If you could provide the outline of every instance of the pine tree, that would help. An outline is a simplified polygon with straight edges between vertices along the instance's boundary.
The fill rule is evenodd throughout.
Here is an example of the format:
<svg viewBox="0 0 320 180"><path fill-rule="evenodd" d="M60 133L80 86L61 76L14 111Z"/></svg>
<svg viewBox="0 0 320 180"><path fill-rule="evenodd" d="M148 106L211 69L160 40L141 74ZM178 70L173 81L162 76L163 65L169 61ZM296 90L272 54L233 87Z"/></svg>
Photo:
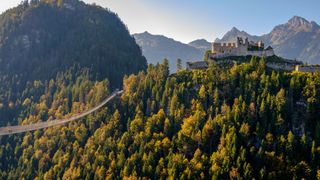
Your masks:
<svg viewBox="0 0 320 180"><path fill-rule="evenodd" d="M177 71L181 71L182 69L182 60L178 58L177 61Z"/></svg>

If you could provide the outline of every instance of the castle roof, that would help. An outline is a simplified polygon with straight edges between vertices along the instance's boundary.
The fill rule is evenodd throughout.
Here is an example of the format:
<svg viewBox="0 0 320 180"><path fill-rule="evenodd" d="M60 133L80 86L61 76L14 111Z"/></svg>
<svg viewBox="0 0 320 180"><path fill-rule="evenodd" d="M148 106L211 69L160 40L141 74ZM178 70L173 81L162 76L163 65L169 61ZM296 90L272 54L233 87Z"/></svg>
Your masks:
<svg viewBox="0 0 320 180"><path fill-rule="evenodd" d="M269 46L265 49L268 50L272 50L274 49L270 46Z"/></svg>
<svg viewBox="0 0 320 180"><path fill-rule="evenodd" d="M208 62L206 61L198 61L196 62L187 62L188 69L204 69L208 68Z"/></svg>

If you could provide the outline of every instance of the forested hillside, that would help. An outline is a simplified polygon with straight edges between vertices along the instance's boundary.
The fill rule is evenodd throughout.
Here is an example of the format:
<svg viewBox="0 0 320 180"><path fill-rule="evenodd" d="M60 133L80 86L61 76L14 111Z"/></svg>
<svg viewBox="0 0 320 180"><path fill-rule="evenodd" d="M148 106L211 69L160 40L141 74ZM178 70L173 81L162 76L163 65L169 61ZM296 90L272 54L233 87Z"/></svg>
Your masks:
<svg viewBox="0 0 320 180"><path fill-rule="evenodd" d="M0 71L12 76L19 76L19 79L23 85L26 81L41 80L47 80L55 77L58 72L65 71L74 65L78 65L82 68L88 68L92 72L92 76L96 79L102 80L108 78L112 85L116 87L122 84L121 81L124 74L130 74L146 68L146 61L134 39L129 33L126 27L121 21L115 13L101 7L93 5L89 5L77 0L33 0L23 2L18 7L11 9L0 15Z"/></svg>
<svg viewBox="0 0 320 180"><path fill-rule="evenodd" d="M139 48L125 26L114 13L95 5L88 5L77 0L31 0L5 12L0 17L0 126L21 125L69 117L87 110L98 104L116 88L124 88L123 94L96 112L80 120L61 126L20 134L0 137L0 179L116 179L129 178L162 179L311 179L320 178L320 73L307 73L275 71L266 68L265 60L255 58L244 60L239 65L219 66L211 63L208 69L189 71L180 69L176 74L169 74L169 62L166 60L161 64L147 66Z"/></svg>
<svg viewBox="0 0 320 180"><path fill-rule="evenodd" d="M122 86L123 75L135 73L146 69L147 63L134 39L116 14L96 5L89 5L77 0L34 0L30 1L24 1L18 6L7 11L0 15L0 121L0 125L6 125L7 123L16 124L19 119L18 115L23 108L23 103L26 97L38 101L45 90L38 92L40 80L43 85L50 85L50 82L54 80L58 74L63 74L69 72L73 77L84 71L88 72L90 81L103 81L108 79L110 88L118 88Z"/></svg>
<svg viewBox="0 0 320 180"><path fill-rule="evenodd" d="M167 61L160 65L149 65L147 71L125 77L123 86L125 91L121 98L98 112L80 121L61 127L50 128L42 131L1 138L0 159L0 176L4 179L37 178L52 179L63 178L67 179L76 178L81 179L90 178L103 179L107 178L142 177L154 179L167 178L180 179L232 179L236 178L251 179L313 179L320 178L320 74L279 72L266 69L264 61L252 58L250 63L238 65L229 68L210 65L209 69L201 71L181 71L170 76ZM105 94L102 89L107 83L90 83L85 72L75 82L67 80L73 76L65 75L57 78L51 85L43 85L45 90L39 101L26 102L25 114L21 115L26 123L40 117L64 115L81 109L82 99L94 103L99 101L97 94ZM49 111L40 111L44 105ZM60 81L61 77L71 77ZM47 100L54 97L53 103Z"/></svg>

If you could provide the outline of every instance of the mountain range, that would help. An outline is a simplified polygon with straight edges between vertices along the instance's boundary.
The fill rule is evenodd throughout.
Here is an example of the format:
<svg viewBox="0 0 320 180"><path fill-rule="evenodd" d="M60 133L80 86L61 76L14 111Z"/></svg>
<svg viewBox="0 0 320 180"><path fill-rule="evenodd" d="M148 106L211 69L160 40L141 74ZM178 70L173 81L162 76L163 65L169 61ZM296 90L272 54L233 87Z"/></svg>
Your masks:
<svg viewBox="0 0 320 180"><path fill-rule="evenodd" d="M171 38L166 37L162 35L154 35L147 32L142 33L133 35L136 40L137 44L141 47L143 55L147 58L148 63L156 64L157 63L162 62L165 57L169 60L170 71L172 72L176 71L176 62L179 57L182 61L182 65L185 65L186 62L189 61L202 59L204 52L203 41L194 41L194 43L189 44L185 44L181 42L175 40ZM210 46L210 43L204 40L207 45Z"/></svg>
<svg viewBox="0 0 320 180"><path fill-rule="evenodd" d="M314 64L320 63L320 26L316 22L312 21L311 22L301 17L295 16L286 23L276 26L270 33L259 36L251 35L244 31L241 31L234 27L224 35L222 39L216 39L216 42L224 42L235 41L237 37L247 37L251 40L255 41L260 40L264 41L266 45L270 45L274 48L276 55L286 58L293 59L297 59L307 63Z"/></svg>
<svg viewBox="0 0 320 180"><path fill-rule="evenodd" d="M261 40L265 42L266 46L271 45L274 49L276 54L279 56L290 59L297 59L310 64L320 64L320 27L315 21L309 21L304 18L297 16L293 16L288 22L274 27L270 33L264 34L259 36L250 34L244 31L241 31L235 27L234 27L229 31L220 39L216 38L215 42L232 42L236 41L236 37L247 37L253 41ZM186 44L176 41L176 40L159 35L153 35L147 32L139 34L134 34L135 39L142 49L144 55L147 59L149 63L161 62L163 58L168 58L170 62L170 67L172 71L175 71L175 59L180 58L184 61L182 62L201 60L205 51L211 49L211 43L203 39L196 40Z"/></svg>

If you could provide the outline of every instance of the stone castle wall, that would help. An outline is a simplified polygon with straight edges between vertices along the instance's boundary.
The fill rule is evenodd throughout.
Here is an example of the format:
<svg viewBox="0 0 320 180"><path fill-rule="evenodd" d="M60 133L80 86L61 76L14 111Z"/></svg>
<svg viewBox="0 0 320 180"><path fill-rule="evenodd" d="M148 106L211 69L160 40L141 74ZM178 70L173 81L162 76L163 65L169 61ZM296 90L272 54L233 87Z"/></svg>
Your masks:
<svg viewBox="0 0 320 180"><path fill-rule="evenodd" d="M212 46L212 52L215 53L225 53L229 52L233 49L236 48L236 43L213 43Z"/></svg>
<svg viewBox="0 0 320 180"><path fill-rule="evenodd" d="M312 66L303 66L297 65L295 68L296 71L303 72L320 72L320 66L314 66L316 65Z"/></svg>
<svg viewBox="0 0 320 180"><path fill-rule="evenodd" d="M266 63L266 66L275 70L280 70L293 71L295 69L295 65L293 64L286 63L282 64L278 63Z"/></svg>
<svg viewBox="0 0 320 180"><path fill-rule="evenodd" d="M211 58L221 58L233 56L252 56L263 57L267 57L275 55L273 50L254 51L249 51L245 48L240 47L238 48L233 49L228 52L222 53L213 54L212 53Z"/></svg>
<svg viewBox="0 0 320 180"><path fill-rule="evenodd" d="M246 37L245 41L244 42L242 38L238 38L236 43L213 43L212 46L212 52L211 57L214 58L221 58L231 56L246 56L250 55L251 56L266 57L273 56L274 52L272 48L270 48L264 49L264 45L262 41L260 41L257 43L252 42L251 45ZM249 47L255 47L261 49L259 50L249 50Z"/></svg>

